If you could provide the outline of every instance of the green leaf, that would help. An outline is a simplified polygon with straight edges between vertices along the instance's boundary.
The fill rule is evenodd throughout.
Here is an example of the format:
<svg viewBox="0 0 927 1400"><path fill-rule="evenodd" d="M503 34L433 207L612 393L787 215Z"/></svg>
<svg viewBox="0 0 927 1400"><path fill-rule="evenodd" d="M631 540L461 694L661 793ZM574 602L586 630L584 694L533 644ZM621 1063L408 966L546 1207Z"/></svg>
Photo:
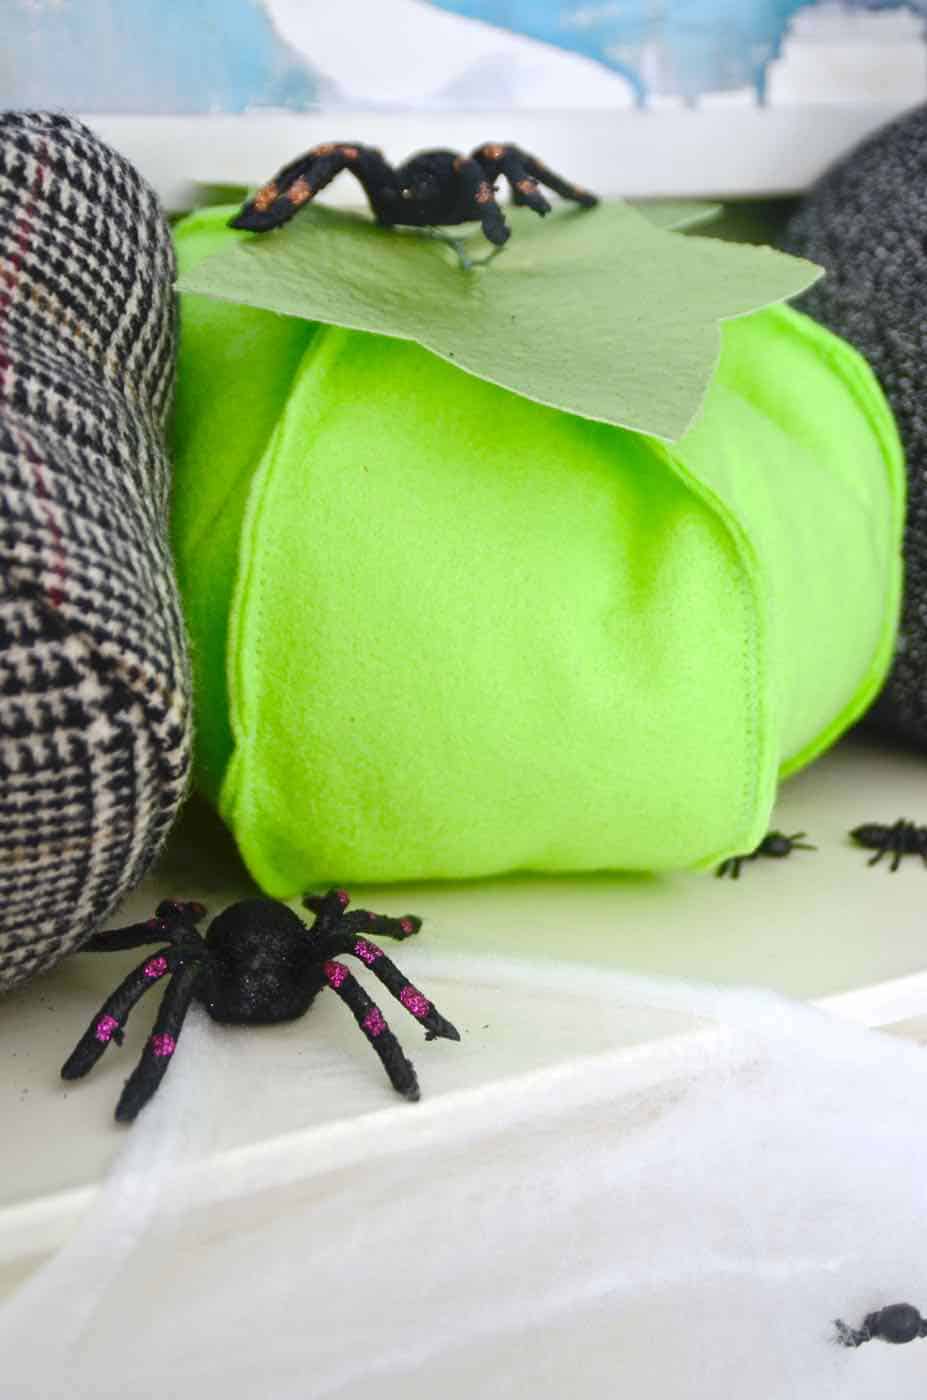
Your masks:
<svg viewBox="0 0 927 1400"><path fill-rule="evenodd" d="M513 234L501 256L465 271L452 247L420 231L382 229L369 218L315 205L272 235L231 235L228 249L205 259L179 280L179 289L303 318L414 341L461 369L543 404L673 441L683 435L697 414L720 354L720 322L799 294L821 274L813 264L763 248L739 246L667 231L659 222L690 221L694 206L667 206L664 215L644 215L625 204L611 201L591 211L559 209L543 221L526 209L507 210ZM484 256L489 247L478 230L461 241L470 257Z"/></svg>
<svg viewBox="0 0 927 1400"><path fill-rule="evenodd" d="M713 221L722 215L724 209L723 205L700 202L661 200L657 201L631 202L630 207L635 209L652 223L659 227L669 230L683 230Z"/></svg>

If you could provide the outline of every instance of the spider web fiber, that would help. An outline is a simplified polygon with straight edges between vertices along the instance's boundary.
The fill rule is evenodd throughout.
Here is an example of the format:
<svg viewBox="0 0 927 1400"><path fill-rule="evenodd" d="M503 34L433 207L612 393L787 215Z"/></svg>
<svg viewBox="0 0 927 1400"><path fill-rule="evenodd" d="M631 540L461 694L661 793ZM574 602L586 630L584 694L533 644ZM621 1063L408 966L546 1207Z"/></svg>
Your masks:
<svg viewBox="0 0 927 1400"><path fill-rule="evenodd" d="M344 1398L507 1397L659 1396L663 1400L747 1394L767 1400L870 1400L922 1396L927 1346L839 1348L831 1340L834 1317L858 1324L867 1311L902 1300L927 1310L926 1059L921 1048L772 996L573 969L463 958L422 962L421 976L525 994L519 1034L542 1037L550 1008L574 997L573 1051L513 1073L473 1056L467 1082L443 1093L434 1067L431 1091L415 1109L389 1102L242 1151L215 1153L223 1122L248 1100L290 1094L307 1074L307 1059L277 1060L270 1080L259 1044L228 1072L229 1035L196 1018L161 1094L135 1125L118 1162L74 1237L0 1309L1 1396L98 1397ZM617 1025L643 1008L677 1016L680 1028L647 1043L589 1048L583 1032L593 1004Z"/></svg>

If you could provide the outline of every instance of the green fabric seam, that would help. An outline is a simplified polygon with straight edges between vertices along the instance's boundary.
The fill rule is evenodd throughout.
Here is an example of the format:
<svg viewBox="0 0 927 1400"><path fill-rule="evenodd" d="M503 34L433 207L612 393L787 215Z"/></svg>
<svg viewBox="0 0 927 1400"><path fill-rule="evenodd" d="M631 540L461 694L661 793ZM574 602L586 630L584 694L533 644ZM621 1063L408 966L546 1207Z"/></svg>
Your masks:
<svg viewBox="0 0 927 1400"><path fill-rule="evenodd" d="M907 478L904 453L897 426L873 371L861 355L829 332L822 336L818 323L791 307L790 318L801 335L824 354L830 367L840 375L877 437L888 480L892 505L892 526L897 545L894 566L886 582L883 630L869 667L849 703L822 731L820 735L780 766L780 778L785 779L812 761L861 716L875 697L891 665L903 596L903 568L902 545L907 493ZM777 308L775 314L782 315L782 308Z"/></svg>
<svg viewBox="0 0 927 1400"><path fill-rule="evenodd" d="M203 522L186 547L185 551L188 555L195 553L201 542L227 513L230 504L243 480L249 473L253 474L251 463L246 463L239 474L229 484L225 495L212 514ZM316 338L319 327L307 322L309 333L304 352L310 349ZM287 382L287 400L289 392L302 364L302 355L295 363L292 372ZM266 436L259 460L263 460L264 454L272 437L276 431L276 425Z"/></svg>
<svg viewBox="0 0 927 1400"><path fill-rule="evenodd" d="M245 483L245 478L254 477L253 463L244 463L240 473L228 483L225 494L210 516L202 522L181 548L172 535L172 546L176 552L178 569L182 578L185 573L188 561L195 556L201 543L236 505L240 489ZM198 230L213 231L215 220L211 210L195 210L178 221L174 231L175 243L179 234ZM235 749L234 735L231 729L231 716L228 704L229 686L226 674L226 714L224 727L228 734L230 754L226 766L226 773L234 759ZM303 349L303 355L314 341L318 328L314 323L306 322L307 342ZM226 673L228 668L228 659L232 652L228 636L235 613L231 613L226 622ZM303 361L301 356L295 361L287 383L288 391ZM258 460L262 461L270 440L277 429L276 425L267 434ZM194 730L194 772L197 773L197 734ZM240 551L241 531L239 527L239 551L236 566L236 585L241 563ZM246 501L250 498L250 485L245 493ZM239 241L248 235L236 235L235 239ZM177 412L175 403L170 413ZM248 505L241 512L242 520ZM196 781L203 781L201 774Z"/></svg>
<svg viewBox="0 0 927 1400"><path fill-rule="evenodd" d="M260 533L261 520L277 461L277 449L286 429L291 410L289 397L268 442L266 452L254 476L242 522L239 544L237 575L231 603L231 616L227 636L226 674L229 723L233 740L233 753L220 786L219 813L233 832L241 855L250 873L261 883L257 862L251 858L236 821L241 771L246 761L250 738L248 714L250 700L247 683L248 667L242 664L244 637L250 630L250 608L255 596L259 550L253 547ZM325 373L324 360L332 356L345 336L356 332L320 323L318 333L312 338L299 362L294 378L300 374L309 356L313 357L315 374ZM263 629L258 625L257 650L261 650ZM291 896L303 892L293 890Z"/></svg>
<svg viewBox="0 0 927 1400"><path fill-rule="evenodd" d="M759 684L764 675L763 660L768 648L770 623L765 592L759 586L761 567L755 548L736 516L719 496L676 457L670 445L651 438L651 443L691 493L703 502L728 534L741 570L739 594L742 637L741 649L746 701L746 732L748 756L745 767L740 816L743 838L706 856L691 867L695 870L708 869L729 856L754 847L765 834L776 791L776 759L771 740L773 703L770 667L765 667L766 685Z"/></svg>
<svg viewBox="0 0 927 1400"><path fill-rule="evenodd" d="M230 483L226 494L211 516L202 523L186 548L186 553L193 554L202 540L227 511L230 499L234 496L243 476L252 469L247 463L239 475ZM214 212L208 208L190 213L177 223L175 230L175 239L178 234L203 228L212 233L215 223ZM318 331L318 323L305 321L308 337L304 352L313 346ZM294 367L287 385L292 385L302 363L302 355ZM268 433L264 446L264 451L277 428ZM261 460L264 454L262 450Z"/></svg>

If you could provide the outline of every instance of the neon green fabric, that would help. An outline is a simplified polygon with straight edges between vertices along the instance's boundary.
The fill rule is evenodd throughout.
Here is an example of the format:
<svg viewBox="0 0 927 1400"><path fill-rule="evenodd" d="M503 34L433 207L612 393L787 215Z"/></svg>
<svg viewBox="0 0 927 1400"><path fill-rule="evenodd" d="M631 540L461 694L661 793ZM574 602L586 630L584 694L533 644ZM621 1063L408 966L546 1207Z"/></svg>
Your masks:
<svg viewBox="0 0 927 1400"><path fill-rule="evenodd" d="M753 847L766 831L778 778L818 754L868 705L889 665L899 605L904 474L894 424L869 368L846 344L784 306L726 323L721 364L696 425L676 446L540 406L458 370L413 344L185 295L175 430L175 547L195 653L199 781L231 827L250 871L268 893L287 897L312 884L474 876L512 870L662 869L701 866ZM192 216L176 230L182 269L230 239L222 209Z"/></svg>

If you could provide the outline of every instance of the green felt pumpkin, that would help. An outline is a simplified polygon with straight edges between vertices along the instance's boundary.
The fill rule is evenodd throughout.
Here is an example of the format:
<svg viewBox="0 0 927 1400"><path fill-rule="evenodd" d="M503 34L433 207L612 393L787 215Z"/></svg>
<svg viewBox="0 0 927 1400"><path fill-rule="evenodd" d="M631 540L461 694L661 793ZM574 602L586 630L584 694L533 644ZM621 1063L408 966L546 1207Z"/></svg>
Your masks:
<svg viewBox="0 0 927 1400"><path fill-rule="evenodd" d="M474 876L512 870L661 869L700 866L753 847L765 833L779 777L808 762L861 713L878 688L891 657L899 603L904 470L893 422L870 370L849 346L783 305L724 322L721 360L695 424L675 443L552 408L468 373L412 342L185 293L175 429L174 539L192 642L198 694L198 780L228 822L254 878L271 894L287 897L312 884ZM178 227L181 269L229 245L228 210L207 210Z"/></svg>

